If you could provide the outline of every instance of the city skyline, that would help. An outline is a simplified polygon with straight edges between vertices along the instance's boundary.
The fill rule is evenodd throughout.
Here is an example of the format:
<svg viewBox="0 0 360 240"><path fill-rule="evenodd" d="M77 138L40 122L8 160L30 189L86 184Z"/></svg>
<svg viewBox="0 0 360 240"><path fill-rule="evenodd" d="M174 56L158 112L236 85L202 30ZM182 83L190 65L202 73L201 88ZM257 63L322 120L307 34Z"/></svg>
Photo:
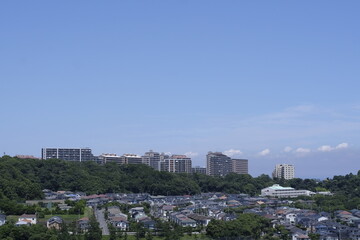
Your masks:
<svg viewBox="0 0 360 240"><path fill-rule="evenodd" d="M193 165L205 166L207 151L218 151L235 158L249 158L249 173L254 176L264 173L270 175L276 163L286 163L296 165L296 176L303 178L323 178L358 172L360 165L360 100L359 95L360 35L357 24L360 20L358 1L339 2L322 0L314 2L225 2L199 0L195 2L125 2L111 1L103 3L81 1L60 3L44 1L18 3L9 1L0 3L0 26L2 30L0 63L2 67L0 74L0 106L2 113L0 128L0 152L13 156L18 154L39 156L39 149L46 147L90 147L97 156L103 153L135 153L140 155L150 149L188 155L193 159Z"/></svg>
<svg viewBox="0 0 360 240"><path fill-rule="evenodd" d="M99 151L92 152L94 156L106 156L104 155L120 157L128 155L132 155L143 158L150 152L159 153L167 155L184 155L190 158L193 162L192 166L206 167L207 163L207 155L213 151L206 152L203 160L203 156L197 153L193 152L179 153L163 152L161 151L157 152L151 149L141 153L134 153L125 152L121 153L117 152L106 152L99 153ZM303 149L301 148L293 149L290 147L286 147L282 150L284 155L292 154L296 154L299 159L310 154L331 154L335 155L344 153L343 151L348 149L348 143L342 143L333 147L324 145L316 149ZM272 166L269 165L269 169L266 168L266 171L262 172L258 172L258 175L254 174L255 171L251 168L252 162L250 158L249 174L255 177L262 174L266 174L273 177L273 168L275 164L285 164L286 165L290 163L294 166L293 160L289 160L285 161L280 155L276 155L274 161L267 164L266 165L274 163ZM231 149L223 152L217 152L223 154L233 159L238 158L249 160L248 158L244 157L244 153L238 151L238 150ZM300 163L300 174L297 173L295 177L304 178L310 178L323 179L327 177L331 178L336 175L340 175L342 174L337 174L325 176L302 176L304 170L301 168L309 169L309 165L303 166ZM269 155L270 151L268 152L263 150L252 157L263 157ZM35 157L39 157L36 154L32 155L27 154L26 156ZM88 147L77 148L80 149L86 149L95 150ZM70 147L59 147L62 149L73 149ZM356 174L356 170L354 170L353 174ZM40 159L42 154L41 153L39 159ZM43 149L40 151L43 152ZM284 161L281 161L282 158ZM296 165L296 169L298 169Z"/></svg>

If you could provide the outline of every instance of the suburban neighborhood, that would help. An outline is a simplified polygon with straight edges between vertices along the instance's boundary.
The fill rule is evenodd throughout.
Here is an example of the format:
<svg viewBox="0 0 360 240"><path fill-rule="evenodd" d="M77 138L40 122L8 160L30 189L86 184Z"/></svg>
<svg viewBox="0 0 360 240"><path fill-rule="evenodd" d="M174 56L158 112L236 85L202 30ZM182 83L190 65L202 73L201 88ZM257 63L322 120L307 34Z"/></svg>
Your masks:
<svg viewBox="0 0 360 240"><path fill-rule="evenodd" d="M251 197L245 194L205 193L194 195L172 196L155 196L145 193L120 193L116 194L112 193L89 195L79 192L43 190L46 199L35 201L27 201L27 204L40 204L46 208L52 209L56 208L67 214L73 207L75 202L85 202L85 209L93 210L105 236L109 234L108 226L112 226L117 230L134 234L134 225L139 224L147 231L156 232L158 221L169 222L188 229L194 234L205 233L206 227L212 220L230 221L236 219L238 213L246 213L258 215L270 220L273 227L282 226L289 232L289 236L293 240L299 239L303 240L310 239L310 234L317 234L321 240L338 240L343 239L360 240L360 209L354 209L350 211L339 210L335 212L319 212L299 206L311 206L311 200L293 199L300 196L291 196L286 199L265 195L269 193L269 187L261 192L266 193L256 197ZM14 224L18 226L23 225L45 224L49 228L60 229L63 222L71 222L71 220L62 218L62 214L52 216L48 215L47 219L39 214L22 214ZM77 218L71 218L75 222L77 231L86 232L89 227L89 217L82 214ZM0 225L5 224L7 218L4 214L0 214ZM281 186L277 185L270 188L286 192ZM290 193L294 194L293 189L287 188ZM69 207L68 202L73 202ZM322 193L329 196L329 193Z"/></svg>

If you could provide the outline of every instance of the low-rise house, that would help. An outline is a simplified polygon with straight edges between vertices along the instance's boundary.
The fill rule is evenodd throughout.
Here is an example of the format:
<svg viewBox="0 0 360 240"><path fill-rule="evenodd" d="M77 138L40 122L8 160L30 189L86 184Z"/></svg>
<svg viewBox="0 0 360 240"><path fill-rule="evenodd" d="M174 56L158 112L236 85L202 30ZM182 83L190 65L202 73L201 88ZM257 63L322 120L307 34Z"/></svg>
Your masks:
<svg viewBox="0 0 360 240"><path fill-rule="evenodd" d="M285 224L291 225L295 225L296 223L297 214L293 212L289 212L291 213L287 213L285 216Z"/></svg>
<svg viewBox="0 0 360 240"><path fill-rule="evenodd" d="M31 225L30 221L24 220L26 221L17 221L15 224L15 226L31 226Z"/></svg>
<svg viewBox="0 0 360 240"><path fill-rule="evenodd" d="M32 225L37 223L37 218L35 214L24 214L22 215L18 218L18 222L27 222L31 224Z"/></svg>
<svg viewBox="0 0 360 240"><path fill-rule="evenodd" d="M189 214L188 216L189 218L194 220L195 222L196 220L196 224L199 225L203 226L207 226L209 222L210 222L212 218L205 216L197 214Z"/></svg>
<svg viewBox="0 0 360 240"><path fill-rule="evenodd" d="M196 221L192 219L191 219L184 215L180 213L175 212L175 213L170 214L169 219L171 221L183 227L187 227L188 226L192 227L196 227Z"/></svg>
<svg viewBox="0 0 360 240"><path fill-rule="evenodd" d="M110 225L111 223L114 227L123 231L125 231L129 229L129 223L126 218L122 217L113 217L109 219Z"/></svg>
<svg viewBox="0 0 360 240"><path fill-rule="evenodd" d="M77 228L82 231L87 231L89 227L89 218L84 217L84 218L79 219L77 222Z"/></svg>
<svg viewBox="0 0 360 240"><path fill-rule="evenodd" d="M47 228L53 228L58 230L61 229L63 223L63 219L61 217L57 216L54 216L49 219L48 219L46 224L47 226Z"/></svg>
<svg viewBox="0 0 360 240"><path fill-rule="evenodd" d="M315 230L315 234L316 233L320 235L320 239L325 240L332 240L345 239L348 234L349 227L340 224L336 222L330 221L321 221L323 222L319 222L314 226Z"/></svg>
<svg viewBox="0 0 360 240"><path fill-rule="evenodd" d="M294 233L296 234L292 234L292 240L310 240L310 237L308 235L299 233Z"/></svg>
<svg viewBox="0 0 360 240"><path fill-rule="evenodd" d="M160 210L160 212L161 216L166 217L171 213L174 211L175 206L171 205L163 205Z"/></svg>
<svg viewBox="0 0 360 240"><path fill-rule="evenodd" d="M156 226L156 222L150 218L149 217L145 217L147 218L144 218L140 220L139 219L139 223L141 223L145 229L146 228L152 230L154 230Z"/></svg>
<svg viewBox="0 0 360 240"><path fill-rule="evenodd" d="M293 226L291 226L287 228L290 232L292 240L310 240L309 236L307 235L306 231L303 230Z"/></svg>
<svg viewBox="0 0 360 240"><path fill-rule="evenodd" d="M360 240L360 229L358 228L350 228L349 231L349 238L353 240Z"/></svg>
<svg viewBox="0 0 360 240"><path fill-rule="evenodd" d="M6 215L2 214L0 214L0 226L4 225L6 222Z"/></svg>
<svg viewBox="0 0 360 240"><path fill-rule="evenodd" d="M143 212L135 212L132 216L136 222L138 222L142 219L147 217L147 215Z"/></svg>
<svg viewBox="0 0 360 240"><path fill-rule="evenodd" d="M134 207L136 208L131 208L129 211L130 214L133 218L135 214L141 213L145 214L144 209L144 207Z"/></svg>

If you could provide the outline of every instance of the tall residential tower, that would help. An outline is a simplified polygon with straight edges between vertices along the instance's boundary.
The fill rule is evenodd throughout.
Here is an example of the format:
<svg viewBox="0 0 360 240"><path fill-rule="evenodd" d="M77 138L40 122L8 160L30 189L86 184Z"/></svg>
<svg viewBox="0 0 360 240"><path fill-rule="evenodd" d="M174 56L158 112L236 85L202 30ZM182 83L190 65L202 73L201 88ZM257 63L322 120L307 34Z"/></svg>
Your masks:
<svg viewBox="0 0 360 240"><path fill-rule="evenodd" d="M272 174L273 178L281 178L286 179L286 180L295 178L295 169L293 165L287 164L277 164Z"/></svg>

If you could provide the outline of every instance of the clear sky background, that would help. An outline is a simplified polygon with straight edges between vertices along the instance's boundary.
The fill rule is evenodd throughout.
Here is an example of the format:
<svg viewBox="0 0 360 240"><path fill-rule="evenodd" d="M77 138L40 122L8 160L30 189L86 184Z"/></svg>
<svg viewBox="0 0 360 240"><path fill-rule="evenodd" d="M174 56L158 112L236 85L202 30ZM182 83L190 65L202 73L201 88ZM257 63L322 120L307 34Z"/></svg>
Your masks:
<svg viewBox="0 0 360 240"><path fill-rule="evenodd" d="M193 158L193 165L205 165L205 156L208 151L220 151L239 158L249 158L249 172L254 176L264 173L270 174L276 163L295 163L297 176L319 178L357 172L360 168L360 29L360 1L213 1L207 0L155 1L0 1L0 151L9 155L28 154L40 156L41 147L91 147L94 154L109 153L131 153L142 154L148 150L178 154L186 153Z"/></svg>

